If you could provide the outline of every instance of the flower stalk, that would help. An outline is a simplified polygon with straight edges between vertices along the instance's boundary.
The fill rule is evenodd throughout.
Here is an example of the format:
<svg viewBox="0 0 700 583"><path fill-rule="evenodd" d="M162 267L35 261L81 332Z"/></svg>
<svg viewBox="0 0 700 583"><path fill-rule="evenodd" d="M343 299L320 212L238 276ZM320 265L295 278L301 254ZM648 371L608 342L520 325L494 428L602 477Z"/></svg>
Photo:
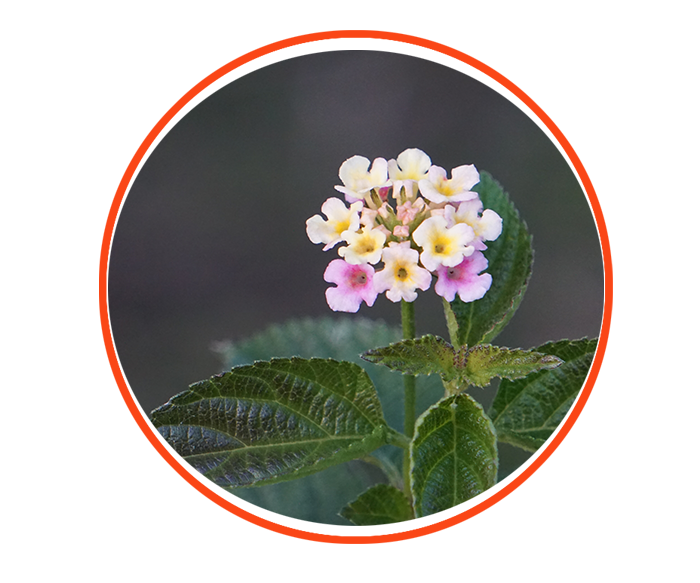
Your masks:
<svg viewBox="0 0 700 583"><path fill-rule="evenodd" d="M404 389L404 433L409 439L413 439L416 413L416 380L414 375L403 375ZM401 304L402 326L403 339L414 339L416 335L414 303L402 300ZM412 501L410 482L410 449L404 450L403 463L404 492L408 498Z"/></svg>

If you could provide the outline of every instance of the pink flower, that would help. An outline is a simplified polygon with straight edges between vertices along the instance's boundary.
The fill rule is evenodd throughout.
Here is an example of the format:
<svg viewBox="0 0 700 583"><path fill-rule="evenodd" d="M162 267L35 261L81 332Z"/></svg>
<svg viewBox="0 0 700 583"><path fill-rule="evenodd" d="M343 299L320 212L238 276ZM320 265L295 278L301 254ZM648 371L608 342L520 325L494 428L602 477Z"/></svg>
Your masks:
<svg viewBox="0 0 700 583"><path fill-rule="evenodd" d="M453 267L441 265L437 269L438 280L435 285L435 292L451 303L457 293L463 302L471 302L482 298L492 285L492 276L487 273L477 275L488 267L488 262L482 253L478 251L467 257L459 264Z"/></svg>
<svg viewBox="0 0 700 583"><path fill-rule="evenodd" d="M409 227L404 225L398 225L394 227L393 234L394 236L402 238L408 238L409 234Z"/></svg>
<svg viewBox="0 0 700 583"><path fill-rule="evenodd" d="M420 198L413 202L409 201L397 206L397 216L403 225L408 225L414 220L418 213L422 211L425 206L424 200Z"/></svg>
<svg viewBox="0 0 700 583"><path fill-rule="evenodd" d="M341 259L337 259L330 262L324 273L324 280L330 283L335 283L338 287L331 287L326 290L326 297L329 307L334 311L350 312L354 313L358 311L363 300L368 306L372 306L378 294L373 285L374 270L369 264L352 265Z"/></svg>

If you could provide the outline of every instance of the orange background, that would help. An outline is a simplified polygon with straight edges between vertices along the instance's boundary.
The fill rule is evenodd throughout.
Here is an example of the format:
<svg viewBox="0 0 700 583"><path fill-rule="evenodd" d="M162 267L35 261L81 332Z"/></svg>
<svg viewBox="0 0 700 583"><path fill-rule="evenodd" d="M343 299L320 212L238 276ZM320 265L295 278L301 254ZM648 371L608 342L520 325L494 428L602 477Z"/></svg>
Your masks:
<svg viewBox="0 0 700 583"><path fill-rule="evenodd" d="M612 31L421 31L232 31L100 31L100 543L612 543ZM150 424L129 389L114 348L107 310L107 268L112 238L122 203L141 165L168 130L197 103L227 83L255 69L289 57L327 50L388 50L426 58L468 73L506 96L539 124L566 157L588 197L599 231L605 265L605 309L598 353L582 392L559 430L526 465L492 490L452 510L417 521L382 527L341 527L312 524L278 516L240 501L202 478L175 454Z"/></svg>

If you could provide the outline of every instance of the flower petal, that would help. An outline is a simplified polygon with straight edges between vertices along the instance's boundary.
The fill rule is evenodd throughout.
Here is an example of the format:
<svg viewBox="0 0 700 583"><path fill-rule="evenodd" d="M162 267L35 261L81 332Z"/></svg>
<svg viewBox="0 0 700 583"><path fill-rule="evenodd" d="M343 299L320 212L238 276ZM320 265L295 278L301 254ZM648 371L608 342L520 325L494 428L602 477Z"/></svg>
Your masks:
<svg viewBox="0 0 700 583"><path fill-rule="evenodd" d="M503 220L496 212L490 209L486 209L483 213L478 227L479 235L483 240L494 241L499 237L502 231L502 226Z"/></svg>
<svg viewBox="0 0 700 583"><path fill-rule="evenodd" d="M359 309L363 299L358 295L345 293L338 287L332 287L325 290L326 299L329 306L333 311L338 311L352 313L356 313Z"/></svg>
<svg viewBox="0 0 700 583"><path fill-rule="evenodd" d="M480 181L479 173L473 164L471 165L463 165L456 168L452 169L451 174L452 179L450 181L455 188L459 188L462 190L469 190Z"/></svg>
<svg viewBox="0 0 700 583"><path fill-rule="evenodd" d="M388 164L389 176L392 180L413 180L417 181L426 177L431 164L430 158L426 153L419 149L415 148L410 148L405 150L398 156L396 160L390 160Z"/></svg>
<svg viewBox="0 0 700 583"><path fill-rule="evenodd" d="M360 155L355 155L343 162L339 170L339 177L345 186L352 187L357 179L365 175L370 165L370 160Z"/></svg>
<svg viewBox="0 0 700 583"><path fill-rule="evenodd" d="M335 230L319 215L315 215L306 221L306 231L308 236L312 243L316 244L323 243L328 243L334 239Z"/></svg>

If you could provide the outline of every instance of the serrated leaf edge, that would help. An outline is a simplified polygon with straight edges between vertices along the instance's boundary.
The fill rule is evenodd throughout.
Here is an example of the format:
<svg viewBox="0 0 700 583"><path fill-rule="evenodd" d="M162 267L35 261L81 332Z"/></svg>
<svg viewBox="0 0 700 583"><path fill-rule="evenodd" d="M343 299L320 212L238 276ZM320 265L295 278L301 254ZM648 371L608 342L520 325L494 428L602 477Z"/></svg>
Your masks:
<svg viewBox="0 0 700 583"><path fill-rule="evenodd" d="M295 469L290 472L269 479L257 480L244 486L226 486L230 489L267 485L296 478L298 473L304 476L334 465L332 460L340 454L351 453L369 442L377 440L375 449L387 443L389 428L384 417L380 401L376 392L376 388L364 369L357 364L347 361L340 361L330 358L317 358L285 357L256 361L251 364L245 364L232 367L230 371L219 373L208 378L191 384L189 388L173 396L165 403L151 412L151 422L158 430L162 427L176 427L185 425L213 429L206 425L187 423L157 425L157 419L152 418L160 412L166 412L173 407L190 405L200 400L209 400L215 397L203 396L194 389L202 383L214 381L241 369L258 368L281 374L292 374L286 371L273 369L273 364L286 363L295 364L300 361L306 363L339 363L357 369L360 377L364 376L375 390L372 400L376 401L378 421L371 420L345 396L334 393L341 399L347 402L374 427L371 433L359 439L358 436L335 436L328 433L328 441L348 439L355 441L344 449L328 457L321 457L310 464ZM225 435L243 444L242 447L232 450L227 458L209 471L200 473L206 476L228 461L234 453L257 448L268 448L283 445L287 442L269 443L261 445L247 445L234 436L227 433ZM184 396L196 395L200 398L180 406L176 401ZM206 452L201 454L179 455L185 460L207 455L214 452ZM304 444L312 441L319 442L324 441L325 437L312 440L305 440L289 442L295 444ZM310 383L319 382L304 375L294 374L299 378ZM268 401L281 405L278 401L258 398L257 401ZM323 467L316 470L312 468L322 463ZM228 398L219 392L218 398ZM363 448L361 455L369 452Z"/></svg>
<svg viewBox="0 0 700 583"><path fill-rule="evenodd" d="M419 435L420 429L428 415L434 410L440 408L440 405L450 400L454 400L450 407L454 412L454 403L457 399L466 398L480 410L487 423L487 426L494 440L496 457L495 456L494 483L489 488L496 484L498 480L498 467L499 463L497 446L498 440L498 435L496 431L495 426L490 417L484 410L483 406L471 396L465 393L460 393L445 397L427 409L416 421L414 433L414 439L411 443L410 454L410 487L414 504L414 512L418 518L417 510L415 505L416 499L415 472L415 461L413 453L415 437ZM456 429L456 417L453 411L453 423ZM455 446L452 451L457 451Z"/></svg>
<svg viewBox="0 0 700 583"><path fill-rule="evenodd" d="M571 360L564 361L563 364L567 364L591 354L593 360L597 351L599 338L589 338L585 336L578 339L563 339L554 341L550 341L532 349L533 350L540 351L546 347L564 343L570 345L576 343L594 343L592 352L586 352ZM526 445L522 440L517 437L515 439L509 438L512 435L517 436L517 432L511 430L499 431L496 429L497 440L502 443L506 443L532 452L536 451L542 446L544 442L534 447L531 445ZM538 379L534 377L526 382L522 389L515 398L507 404L505 408L496 416L493 415L493 403L488 412L488 416L492 421L495 429L498 420L517 398L526 390L529 385ZM544 369L536 373L546 373L557 369ZM553 435L556 427L549 436Z"/></svg>

